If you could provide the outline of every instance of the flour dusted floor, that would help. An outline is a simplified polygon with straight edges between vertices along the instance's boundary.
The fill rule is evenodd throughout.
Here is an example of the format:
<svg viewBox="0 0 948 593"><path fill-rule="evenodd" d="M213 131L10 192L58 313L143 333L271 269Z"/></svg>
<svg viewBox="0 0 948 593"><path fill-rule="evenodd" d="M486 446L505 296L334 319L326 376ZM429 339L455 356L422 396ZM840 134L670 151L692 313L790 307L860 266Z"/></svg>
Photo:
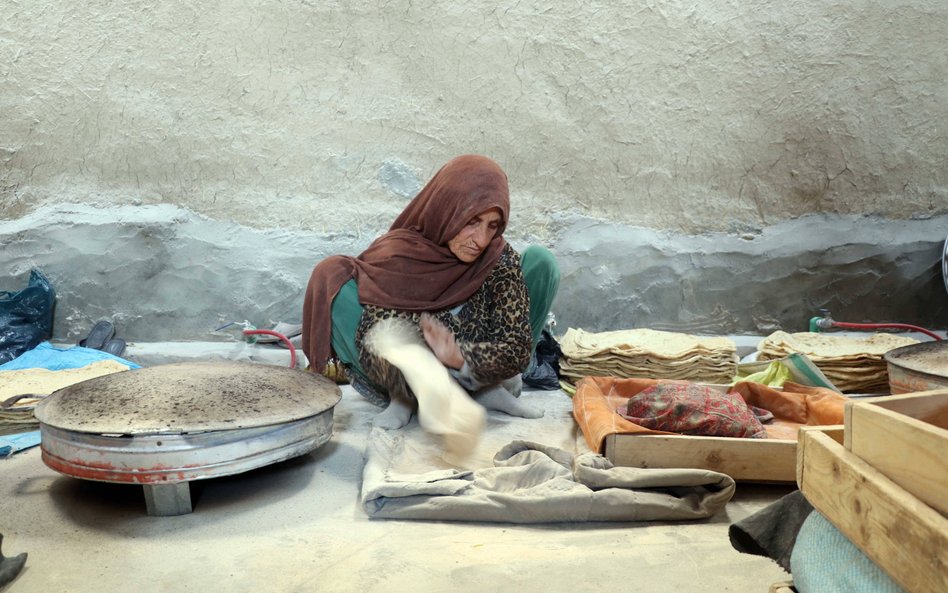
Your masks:
<svg viewBox="0 0 948 593"><path fill-rule="evenodd" d="M0 461L0 532L4 533L3 551L8 555L29 552L26 569L6 590L13 593L92 592L268 592L273 591L368 592L579 592L583 591L702 592L767 592L770 583L790 578L768 559L740 554L729 546L727 527L790 491L790 487L740 484L726 511L707 521L690 523L552 524L537 526L369 520L358 503L365 441L376 409L347 385L335 411L334 436L328 444L307 456L239 475L191 484L195 512L177 517L148 517L140 487L88 482L56 474L42 463L37 447ZM563 392L548 392L551 398L567 397Z"/></svg>

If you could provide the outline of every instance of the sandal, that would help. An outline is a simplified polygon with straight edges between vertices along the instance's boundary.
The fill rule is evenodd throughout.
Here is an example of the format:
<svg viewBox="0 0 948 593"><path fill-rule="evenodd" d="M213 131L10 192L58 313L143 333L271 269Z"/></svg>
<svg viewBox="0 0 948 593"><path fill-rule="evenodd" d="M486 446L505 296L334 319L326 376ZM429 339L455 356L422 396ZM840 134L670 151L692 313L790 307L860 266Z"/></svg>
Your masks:
<svg viewBox="0 0 948 593"><path fill-rule="evenodd" d="M109 321L101 320L94 325L86 337L78 342L78 346L99 350L115 335L115 330L113 325Z"/></svg>
<svg viewBox="0 0 948 593"><path fill-rule="evenodd" d="M115 356L121 357L125 350L127 345L125 340L121 338L112 338L107 341L100 350Z"/></svg>

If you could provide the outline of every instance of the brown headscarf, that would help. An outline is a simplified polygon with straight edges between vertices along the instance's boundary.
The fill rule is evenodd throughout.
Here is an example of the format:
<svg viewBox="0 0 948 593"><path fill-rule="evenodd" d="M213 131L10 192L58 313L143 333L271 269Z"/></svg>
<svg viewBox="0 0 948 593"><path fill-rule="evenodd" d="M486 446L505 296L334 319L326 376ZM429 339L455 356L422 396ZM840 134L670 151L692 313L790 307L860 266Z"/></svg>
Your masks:
<svg viewBox="0 0 948 593"><path fill-rule="evenodd" d="M312 369L320 372L325 368L331 353L331 304L340 289L350 278L357 279L360 303L404 311L435 311L456 306L471 297L488 277L499 259L506 244L502 236L509 218L509 199L507 177L497 163L483 156L464 154L446 163L394 221L389 231L377 239L358 257L332 256L319 263L312 272L304 299L302 345ZM473 263L464 263L451 252L447 245L471 219L492 208L501 210L500 226L491 242Z"/></svg>

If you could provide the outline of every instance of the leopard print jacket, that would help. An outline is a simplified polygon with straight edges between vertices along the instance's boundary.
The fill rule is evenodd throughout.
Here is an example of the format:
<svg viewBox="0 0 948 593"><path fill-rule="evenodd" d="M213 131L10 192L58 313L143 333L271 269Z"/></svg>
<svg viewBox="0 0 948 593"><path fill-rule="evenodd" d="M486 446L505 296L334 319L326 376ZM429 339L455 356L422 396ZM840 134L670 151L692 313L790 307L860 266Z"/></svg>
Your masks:
<svg viewBox="0 0 948 593"><path fill-rule="evenodd" d="M508 244L487 280L461 307L432 313L453 332L465 361L461 374L469 379L461 382L469 391L475 386L494 385L521 372L529 364L532 344L532 336L529 321L529 297L522 273L520 255ZM356 335L356 344L360 353L360 364L367 377L393 399L410 401L414 399L400 372L386 361L375 356L363 347L363 339L370 328L383 319L398 317L410 320L421 331L419 326L420 312L403 312L365 304Z"/></svg>

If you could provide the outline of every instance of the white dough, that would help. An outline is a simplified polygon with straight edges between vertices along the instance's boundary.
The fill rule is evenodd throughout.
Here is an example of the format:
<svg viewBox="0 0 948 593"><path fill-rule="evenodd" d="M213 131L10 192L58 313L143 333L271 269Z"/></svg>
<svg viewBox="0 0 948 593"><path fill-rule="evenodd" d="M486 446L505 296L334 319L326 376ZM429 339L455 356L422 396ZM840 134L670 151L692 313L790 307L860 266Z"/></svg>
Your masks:
<svg viewBox="0 0 948 593"><path fill-rule="evenodd" d="M454 455L462 455L472 450L483 432L486 422L486 413L451 376L427 345L420 334L409 322L399 319L387 319L381 321L368 332L365 339L365 346L376 355L387 360L401 371L418 402L419 423L426 432L443 435L446 449Z"/></svg>

